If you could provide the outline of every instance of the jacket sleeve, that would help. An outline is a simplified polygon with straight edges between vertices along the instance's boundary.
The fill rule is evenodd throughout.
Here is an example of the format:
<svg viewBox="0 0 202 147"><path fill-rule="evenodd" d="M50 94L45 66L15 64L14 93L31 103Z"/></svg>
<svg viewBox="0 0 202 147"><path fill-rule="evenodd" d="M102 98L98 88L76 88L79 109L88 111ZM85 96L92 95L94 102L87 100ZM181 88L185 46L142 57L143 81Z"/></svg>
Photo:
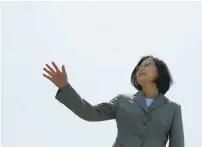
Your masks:
<svg viewBox="0 0 202 147"><path fill-rule="evenodd" d="M69 83L63 88L59 89L58 90L55 96L55 97L58 101L64 105L69 109L75 114L79 117L87 121L101 121L113 119L116 117L116 113L117 105L120 95L117 96L112 99L108 102L104 102L93 106L94 105L92 105L82 98L81 97Z"/></svg>
<svg viewBox="0 0 202 147"><path fill-rule="evenodd" d="M185 147L184 142L184 134L183 125L182 116L181 107L179 104L175 110L172 123L169 134L169 147Z"/></svg>

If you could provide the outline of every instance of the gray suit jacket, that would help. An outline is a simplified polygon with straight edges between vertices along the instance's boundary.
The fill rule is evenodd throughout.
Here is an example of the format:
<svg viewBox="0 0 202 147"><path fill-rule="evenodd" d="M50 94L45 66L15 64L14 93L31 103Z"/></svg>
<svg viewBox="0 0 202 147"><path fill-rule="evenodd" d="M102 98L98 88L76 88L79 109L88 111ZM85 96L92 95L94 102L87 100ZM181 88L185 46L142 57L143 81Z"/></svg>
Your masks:
<svg viewBox="0 0 202 147"><path fill-rule="evenodd" d="M106 120L115 119L117 124L118 131L116 139L112 147L165 147L169 138L169 147L184 147L184 136L182 118L181 110L181 106L169 100L169 99L162 95L155 99L148 109L143 96L140 91L133 95L120 94L115 97L108 102L104 102L93 106L85 100L80 97L80 96L70 84L68 84L63 88L58 90L55 97L57 100L63 104L78 116L83 119L87 121L102 121Z"/></svg>

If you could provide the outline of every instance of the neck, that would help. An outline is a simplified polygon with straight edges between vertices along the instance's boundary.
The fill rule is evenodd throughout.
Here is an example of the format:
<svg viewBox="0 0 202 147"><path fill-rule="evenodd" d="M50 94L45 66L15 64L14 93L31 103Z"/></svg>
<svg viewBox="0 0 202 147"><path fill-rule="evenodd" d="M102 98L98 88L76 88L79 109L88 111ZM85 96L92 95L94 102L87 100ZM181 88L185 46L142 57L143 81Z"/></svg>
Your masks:
<svg viewBox="0 0 202 147"><path fill-rule="evenodd" d="M144 95L146 98L156 98L159 94L159 93L158 89L157 89L155 84L146 84L142 86Z"/></svg>

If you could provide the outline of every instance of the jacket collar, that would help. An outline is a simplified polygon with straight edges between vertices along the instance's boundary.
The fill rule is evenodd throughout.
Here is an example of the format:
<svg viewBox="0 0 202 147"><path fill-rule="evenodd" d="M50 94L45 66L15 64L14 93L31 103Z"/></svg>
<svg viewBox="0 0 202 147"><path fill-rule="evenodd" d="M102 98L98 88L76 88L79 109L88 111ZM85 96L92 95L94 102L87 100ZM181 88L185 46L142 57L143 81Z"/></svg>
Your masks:
<svg viewBox="0 0 202 147"><path fill-rule="evenodd" d="M146 103L145 98L142 91L140 91L136 93L133 97L133 98L145 111L147 113L154 110L160 106L161 106L169 101L168 98L167 98L162 94L161 94L156 98L155 98L153 102L149 107L148 109Z"/></svg>

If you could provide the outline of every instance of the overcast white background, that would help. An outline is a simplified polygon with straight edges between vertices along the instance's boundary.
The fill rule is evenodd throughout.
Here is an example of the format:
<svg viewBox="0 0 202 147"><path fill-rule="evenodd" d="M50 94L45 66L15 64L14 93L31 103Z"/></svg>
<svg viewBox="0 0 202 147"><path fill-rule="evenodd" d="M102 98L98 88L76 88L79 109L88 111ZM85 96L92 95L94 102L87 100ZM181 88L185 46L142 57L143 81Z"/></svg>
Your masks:
<svg viewBox="0 0 202 147"><path fill-rule="evenodd" d="M64 63L68 75L69 81L72 85L82 97L92 104L96 104L101 102L110 100L118 94L123 93L134 93L137 91L130 85L130 77L131 73L141 56L151 54L164 60L169 67L173 76L175 83L166 95L171 100L181 104L182 108L186 147L202 147L201 136L202 127L201 110L202 54L202 2L174 2L167 3L147 2L59 2L9 2L1 5L3 9L2 21L3 41L3 77L2 122L2 147L77 147L81 146L88 147L111 147L117 135L116 123L114 120L101 122L87 122L79 118L63 105L54 98L58 88L42 76L44 67L46 63L51 64L51 61L55 61L60 68Z"/></svg>

